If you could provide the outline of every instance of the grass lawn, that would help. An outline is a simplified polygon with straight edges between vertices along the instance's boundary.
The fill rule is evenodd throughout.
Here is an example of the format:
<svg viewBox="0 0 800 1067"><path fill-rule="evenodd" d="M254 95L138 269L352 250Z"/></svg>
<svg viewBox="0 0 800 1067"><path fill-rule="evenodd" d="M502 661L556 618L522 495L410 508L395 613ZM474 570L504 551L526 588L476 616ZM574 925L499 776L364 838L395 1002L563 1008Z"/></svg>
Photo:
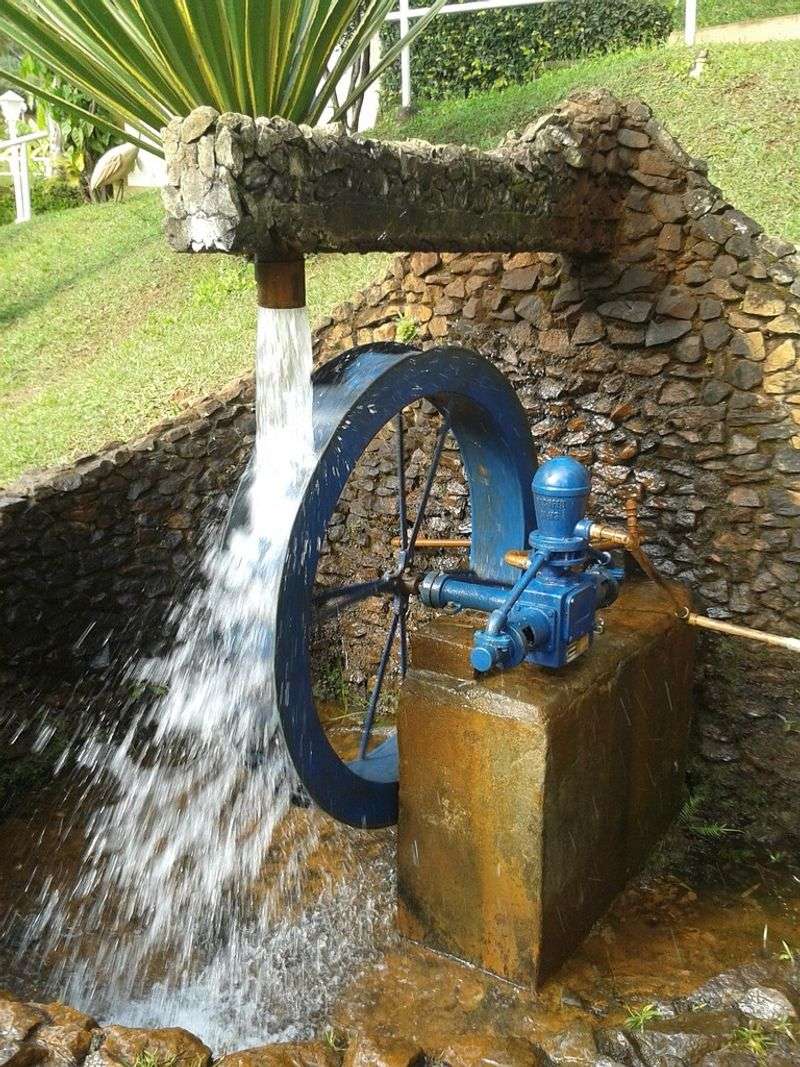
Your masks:
<svg viewBox="0 0 800 1067"><path fill-rule="evenodd" d="M509 128L519 129L579 86L603 85L622 96L642 97L689 151L710 161L710 176L736 206L755 217L767 231L800 241L800 40L760 45L712 46L703 78L698 82L686 76L691 64L691 52L682 48L662 48L655 51L637 51L586 60L582 64L548 71L534 83L424 106L416 116L401 125L388 121L379 126L378 135L395 138L416 137L492 147Z"/></svg>
<svg viewBox="0 0 800 1067"><path fill-rule="evenodd" d="M739 21L769 18L800 13L800 0L698 0L698 25L703 26L721 25ZM683 4L681 0L678 6L677 20L682 26L683 18Z"/></svg>
<svg viewBox="0 0 800 1067"><path fill-rule="evenodd" d="M182 257L170 251L161 231L163 213L157 192L131 194L123 205L94 205L40 216L25 226L0 226L0 484L6 484L23 470L47 466L98 448L110 440L129 438L249 369L253 362L255 314L252 269L228 256ZM320 317L382 271L389 256L316 256L308 264L309 303L312 319Z"/></svg>

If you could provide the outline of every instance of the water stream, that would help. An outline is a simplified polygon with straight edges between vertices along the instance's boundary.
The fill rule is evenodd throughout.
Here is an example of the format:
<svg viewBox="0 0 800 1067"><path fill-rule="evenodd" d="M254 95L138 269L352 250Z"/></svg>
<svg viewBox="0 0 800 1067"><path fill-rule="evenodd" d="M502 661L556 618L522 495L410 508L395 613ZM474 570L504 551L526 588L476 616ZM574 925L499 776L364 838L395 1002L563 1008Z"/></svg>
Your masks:
<svg viewBox="0 0 800 1067"><path fill-rule="evenodd" d="M309 810L287 819L296 782L280 737L272 664L276 595L290 529L314 462L311 381L311 338L306 310L259 309L256 367L256 437L249 497L249 523L220 536L203 560L204 583L174 612L178 638L165 660L138 664L137 676L157 697L134 718L121 744L95 730L76 755L90 785L72 798L64 833L76 833L76 822L92 810L85 827L85 859L76 877L44 880L36 913L18 936L20 955L48 961L50 993L104 1017L139 1025L185 1025L216 1048L305 1033L335 994L336 974L351 977L353 962L368 954L377 929L386 924L389 909L378 905L345 830L332 830L318 813ZM339 854L338 874L316 869L309 859L321 849L321 838ZM110 795L100 804L89 798L101 781ZM312 895L303 888L308 869L316 870ZM389 885L388 862L378 881Z"/></svg>

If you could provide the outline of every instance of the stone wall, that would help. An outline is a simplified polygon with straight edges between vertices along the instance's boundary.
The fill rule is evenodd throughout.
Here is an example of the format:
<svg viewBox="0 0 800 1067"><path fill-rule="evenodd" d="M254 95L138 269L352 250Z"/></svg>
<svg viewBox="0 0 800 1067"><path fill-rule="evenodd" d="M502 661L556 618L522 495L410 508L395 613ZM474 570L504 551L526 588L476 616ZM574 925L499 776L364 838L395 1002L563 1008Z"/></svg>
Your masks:
<svg viewBox="0 0 800 1067"><path fill-rule="evenodd" d="M254 435L253 384L250 378L234 383L217 396L156 427L145 437L83 458L67 467L26 477L0 495L0 661L17 673L66 675L131 654L145 634L156 643L176 594L194 575L207 535L223 519L226 504L249 454Z"/></svg>

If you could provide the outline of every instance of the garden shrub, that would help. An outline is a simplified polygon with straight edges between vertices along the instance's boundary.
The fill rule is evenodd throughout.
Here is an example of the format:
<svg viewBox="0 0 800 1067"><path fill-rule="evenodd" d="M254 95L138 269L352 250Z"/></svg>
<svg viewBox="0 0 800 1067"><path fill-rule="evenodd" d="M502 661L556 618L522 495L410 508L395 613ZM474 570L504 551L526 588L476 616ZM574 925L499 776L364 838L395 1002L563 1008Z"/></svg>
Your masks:
<svg viewBox="0 0 800 1067"><path fill-rule="evenodd" d="M563 0L539 6L438 16L411 48L412 95L417 100L467 95L533 79L546 63L576 59L587 54L609 52L625 47L664 41L674 26L672 0ZM384 97L394 101L399 94L399 62L391 66L383 76ZM395 22L386 24L381 34L385 42L396 40L399 30Z"/></svg>
<svg viewBox="0 0 800 1067"><path fill-rule="evenodd" d="M51 211L80 206L85 202L80 186L72 184L62 178L55 177L38 180L34 182L31 189L31 201L32 211L34 215Z"/></svg>
<svg viewBox="0 0 800 1067"><path fill-rule="evenodd" d="M47 212L80 206L85 202L81 187L70 184L62 178L53 178L34 180L31 186L31 207L33 216ZM11 223L15 221L15 201L12 187L0 187L0 225Z"/></svg>

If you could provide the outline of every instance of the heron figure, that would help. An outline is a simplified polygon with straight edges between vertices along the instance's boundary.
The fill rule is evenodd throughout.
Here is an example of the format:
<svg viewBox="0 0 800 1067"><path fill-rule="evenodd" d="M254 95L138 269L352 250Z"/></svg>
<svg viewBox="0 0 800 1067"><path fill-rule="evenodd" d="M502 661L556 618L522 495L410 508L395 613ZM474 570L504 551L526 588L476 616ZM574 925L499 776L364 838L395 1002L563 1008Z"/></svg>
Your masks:
<svg viewBox="0 0 800 1067"><path fill-rule="evenodd" d="M128 177L135 165L139 152L136 146L127 143L113 147L101 156L94 167L90 182L90 192L93 196L98 189L109 185L113 187L113 194L115 202L119 202L123 200Z"/></svg>

